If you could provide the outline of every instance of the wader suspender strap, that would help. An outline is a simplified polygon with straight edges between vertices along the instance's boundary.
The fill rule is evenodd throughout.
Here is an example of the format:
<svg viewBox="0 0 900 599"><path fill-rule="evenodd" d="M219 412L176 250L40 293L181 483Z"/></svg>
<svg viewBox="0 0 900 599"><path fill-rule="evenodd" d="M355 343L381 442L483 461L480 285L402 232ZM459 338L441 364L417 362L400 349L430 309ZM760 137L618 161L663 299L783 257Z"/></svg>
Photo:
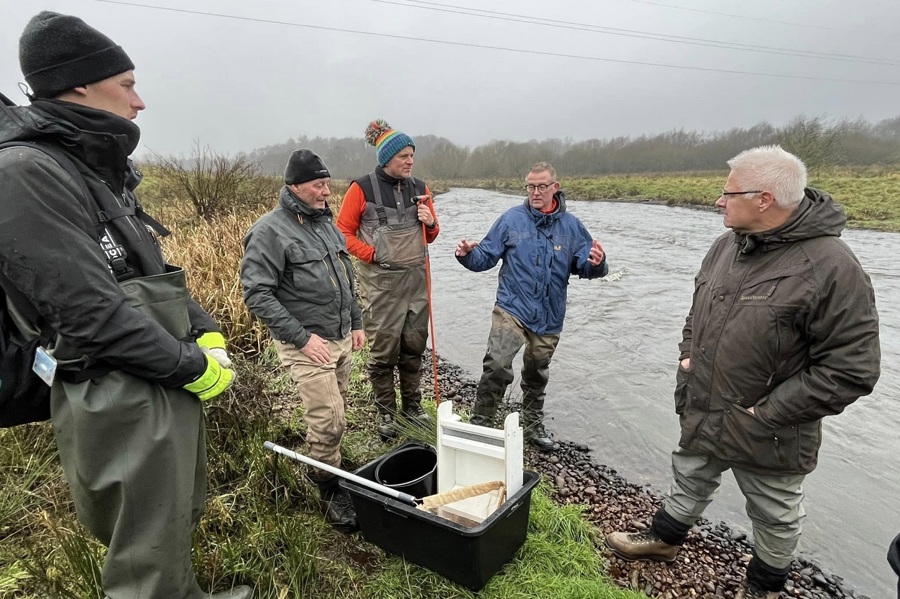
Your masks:
<svg viewBox="0 0 900 599"><path fill-rule="evenodd" d="M374 172L369 174L369 176L373 189L375 209L379 220L379 225L383 226L388 223L385 208L384 209L383 199L379 183Z"/></svg>

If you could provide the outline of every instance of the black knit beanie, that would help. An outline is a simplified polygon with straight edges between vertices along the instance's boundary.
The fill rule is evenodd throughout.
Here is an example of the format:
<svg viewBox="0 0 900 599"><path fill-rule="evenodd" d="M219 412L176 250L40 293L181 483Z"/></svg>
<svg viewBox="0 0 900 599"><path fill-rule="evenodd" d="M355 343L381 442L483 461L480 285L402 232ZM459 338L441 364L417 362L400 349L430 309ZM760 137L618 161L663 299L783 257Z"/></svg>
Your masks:
<svg viewBox="0 0 900 599"><path fill-rule="evenodd" d="M301 149L293 152L286 166L284 174L284 182L288 185L299 184L313 180L323 178L330 178L330 173L322 160L314 153L310 150L306 149Z"/></svg>
<svg viewBox="0 0 900 599"><path fill-rule="evenodd" d="M42 11L30 20L23 31L19 43L19 59L22 72L35 97L42 98L52 98L76 87L83 86L134 69L134 65L124 50L104 34L88 25L79 18L48 11Z"/></svg>

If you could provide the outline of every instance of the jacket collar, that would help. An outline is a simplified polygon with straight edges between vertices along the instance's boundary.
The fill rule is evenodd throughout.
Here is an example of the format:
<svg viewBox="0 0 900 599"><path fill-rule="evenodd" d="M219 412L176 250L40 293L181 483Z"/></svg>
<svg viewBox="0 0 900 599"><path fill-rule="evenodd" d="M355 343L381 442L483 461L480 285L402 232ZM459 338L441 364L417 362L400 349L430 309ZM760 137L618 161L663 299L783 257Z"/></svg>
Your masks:
<svg viewBox="0 0 900 599"><path fill-rule="evenodd" d="M20 138L39 142L45 139L55 145L60 145L95 172L116 191L123 189L126 184L136 184L129 156L136 148L140 138L140 129L132 122L109 112L59 100L40 99L33 102L32 106L19 109L32 112Z"/></svg>
<svg viewBox="0 0 900 599"><path fill-rule="evenodd" d="M281 207L298 216L312 220L316 220L324 216L331 217L331 209L327 202L324 209L314 209L298 198L296 196L287 185L282 187L279 200Z"/></svg>
<svg viewBox="0 0 900 599"><path fill-rule="evenodd" d="M524 205L527 212L538 226L546 226L552 224L552 222L558 219L562 214L566 212L566 200L564 191L558 190L553 196L557 203L556 209L550 213L544 213L532 207L527 197L525 198Z"/></svg>
<svg viewBox="0 0 900 599"><path fill-rule="evenodd" d="M785 223L771 230L748 234L735 233L734 242L740 245L739 251L744 254L748 254L761 247L761 251L769 251L790 243L802 240L826 236L840 236L846 222L843 208L826 193L814 188L806 188L804 196L793 215Z"/></svg>

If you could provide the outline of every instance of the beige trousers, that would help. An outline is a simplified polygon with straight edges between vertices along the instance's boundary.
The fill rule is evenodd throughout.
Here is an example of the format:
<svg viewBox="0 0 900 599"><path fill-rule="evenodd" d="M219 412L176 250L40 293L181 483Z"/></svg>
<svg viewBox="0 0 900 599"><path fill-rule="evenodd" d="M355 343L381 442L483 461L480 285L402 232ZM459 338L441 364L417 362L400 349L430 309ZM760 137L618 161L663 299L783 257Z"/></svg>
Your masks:
<svg viewBox="0 0 900 599"><path fill-rule="evenodd" d="M339 341L327 340L332 359L326 364L320 364L313 361L292 343L275 341L276 349L283 365L289 369L293 381L297 384L300 397L305 407L305 420L308 426L307 441L309 445L309 457L335 467L341 467L340 443L346 427L345 411L352 358L352 342L349 336Z"/></svg>

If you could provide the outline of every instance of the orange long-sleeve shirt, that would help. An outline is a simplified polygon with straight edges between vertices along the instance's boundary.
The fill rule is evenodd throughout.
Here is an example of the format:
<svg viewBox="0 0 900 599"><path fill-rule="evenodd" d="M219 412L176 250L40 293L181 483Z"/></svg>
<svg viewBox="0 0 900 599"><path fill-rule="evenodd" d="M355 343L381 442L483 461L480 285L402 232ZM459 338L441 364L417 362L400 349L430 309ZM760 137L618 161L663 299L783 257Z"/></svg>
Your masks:
<svg viewBox="0 0 900 599"><path fill-rule="evenodd" d="M337 226L346 238L348 251L362 261L369 263L373 262L375 248L361 240L357 235L360 226L361 220L366 208L366 198L361 188L354 181L346 192L337 220ZM426 193L429 197L426 203L435 220L434 228L425 227L425 236L427 243L432 243L439 234L439 225L436 216L430 190L426 185Z"/></svg>

